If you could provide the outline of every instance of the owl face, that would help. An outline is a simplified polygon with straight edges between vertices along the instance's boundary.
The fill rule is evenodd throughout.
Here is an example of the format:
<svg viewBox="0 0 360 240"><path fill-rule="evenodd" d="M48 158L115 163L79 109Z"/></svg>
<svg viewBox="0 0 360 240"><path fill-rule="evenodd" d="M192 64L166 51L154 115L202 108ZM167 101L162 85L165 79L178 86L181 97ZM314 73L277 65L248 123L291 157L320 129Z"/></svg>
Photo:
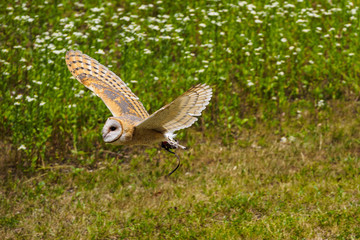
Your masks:
<svg viewBox="0 0 360 240"><path fill-rule="evenodd" d="M107 143L114 143L122 140L123 130L122 122L118 119L110 117L111 118L108 118L102 130L102 134L103 140Z"/></svg>

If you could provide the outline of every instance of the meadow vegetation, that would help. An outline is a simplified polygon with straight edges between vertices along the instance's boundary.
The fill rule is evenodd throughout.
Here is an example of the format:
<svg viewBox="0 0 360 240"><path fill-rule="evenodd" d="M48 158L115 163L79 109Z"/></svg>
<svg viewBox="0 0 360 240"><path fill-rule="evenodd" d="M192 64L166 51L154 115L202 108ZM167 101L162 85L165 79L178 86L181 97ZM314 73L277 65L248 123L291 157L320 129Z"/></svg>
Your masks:
<svg viewBox="0 0 360 240"><path fill-rule="evenodd" d="M0 65L1 69L0 122L0 239L173 239L360 239L360 127L359 80L360 70L359 49L360 11L356 1L220 1L167 1L143 2L125 1L72 1L16 1L0 3ZM183 165L169 178L164 177L177 165L174 157L157 147L116 147L103 144L100 131L110 112L101 100L74 79L66 67L64 56L68 49L78 49L107 66L125 81L151 114L197 83L208 83L215 92L209 105L196 125L177 135L182 145L188 146L188 150L178 151Z"/></svg>

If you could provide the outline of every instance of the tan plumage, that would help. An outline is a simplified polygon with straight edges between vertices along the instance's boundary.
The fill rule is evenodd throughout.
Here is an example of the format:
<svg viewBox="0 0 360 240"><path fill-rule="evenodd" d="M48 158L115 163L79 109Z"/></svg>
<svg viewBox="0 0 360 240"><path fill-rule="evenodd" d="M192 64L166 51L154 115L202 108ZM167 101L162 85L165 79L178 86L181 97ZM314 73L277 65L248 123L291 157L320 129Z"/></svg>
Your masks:
<svg viewBox="0 0 360 240"><path fill-rule="evenodd" d="M138 98L126 85L122 80L111 71L97 61L79 51L70 50L66 54L66 63L68 68L75 78L101 98L110 110L114 117L110 117L105 124L102 133L105 142L116 144L136 145L141 144L150 144L161 141L166 140L175 147L181 146L173 139L175 131L189 127L197 120L197 118L209 103L212 95L212 90L207 84L199 84L191 88L175 100L157 111L150 116L149 115Z"/></svg>
<svg viewBox="0 0 360 240"><path fill-rule="evenodd" d="M149 116L139 99L126 85L120 78L107 68L94 59L79 51L69 50L66 55L66 63L68 68L75 78L101 98L114 116L120 116L127 114L135 116L144 119Z"/></svg>
<svg viewBox="0 0 360 240"><path fill-rule="evenodd" d="M199 84L190 88L190 89L171 103L163 107L157 111L136 126L148 129L154 129L157 131L162 132L166 131L169 132L173 132L185 128L189 127L197 120L196 116L201 116L201 113L209 103L212 95L212 91L210 87L205 84Z"/></svg>

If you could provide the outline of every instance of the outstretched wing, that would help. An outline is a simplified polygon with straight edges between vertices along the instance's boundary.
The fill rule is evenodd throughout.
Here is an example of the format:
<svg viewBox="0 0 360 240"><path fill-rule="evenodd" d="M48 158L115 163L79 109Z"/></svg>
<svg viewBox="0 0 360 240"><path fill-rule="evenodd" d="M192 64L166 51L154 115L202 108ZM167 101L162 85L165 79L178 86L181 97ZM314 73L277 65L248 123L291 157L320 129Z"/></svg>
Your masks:
<svg viewBox="0 0 360 240"><path fill-rule="evenodd" d="M141 122L135 127L138 128L153 129L160 132L168 132L172 133L175 131L189 127L198 119L196 117L201 115L201 113L209 103L212 96L212 89L208 85L204 84L198 84L190 89L171 103L163 107Z"/></svg>
<svg viewBox="0 0 360 240"><path fill-rule="evenodd" d="M143 105L139 100L139 99L127 86L120 78L107 68L94 59L79 51L70 50L66 54L66 63L70 71L75 78L101 98L114 116L117 117L124 115L132 115L144 119L149 116Z"/></svg>

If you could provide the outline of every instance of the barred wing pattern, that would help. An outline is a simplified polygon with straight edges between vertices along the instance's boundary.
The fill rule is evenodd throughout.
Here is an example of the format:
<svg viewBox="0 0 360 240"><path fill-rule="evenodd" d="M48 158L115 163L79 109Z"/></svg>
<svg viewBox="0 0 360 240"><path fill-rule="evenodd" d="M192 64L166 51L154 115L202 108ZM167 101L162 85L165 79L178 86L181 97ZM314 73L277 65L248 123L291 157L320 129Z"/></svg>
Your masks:
<svg viewBox="0 0 360 240"><path fill-rule="evenodd" d="M175 131L189 127L197 120L196 116L200 116L202 111L206 108L212 96L212 89L208 85L204 84L198 84L190 89L171 103L163 107L141 122L135 127L138 128L153 129L160 132L165 132L172 133Z"/></svg>
<svg viewBox="0 0 360 240"><path fill-rule="evenodd" d="M139 99L127 86L120 78L107 68L94 59L79 51L70 50L66 54L66 63L70 71L75 78L101 98L114 116L117 117L125 115L132 115L145 120L149 115L142 104Z"/></svg>

